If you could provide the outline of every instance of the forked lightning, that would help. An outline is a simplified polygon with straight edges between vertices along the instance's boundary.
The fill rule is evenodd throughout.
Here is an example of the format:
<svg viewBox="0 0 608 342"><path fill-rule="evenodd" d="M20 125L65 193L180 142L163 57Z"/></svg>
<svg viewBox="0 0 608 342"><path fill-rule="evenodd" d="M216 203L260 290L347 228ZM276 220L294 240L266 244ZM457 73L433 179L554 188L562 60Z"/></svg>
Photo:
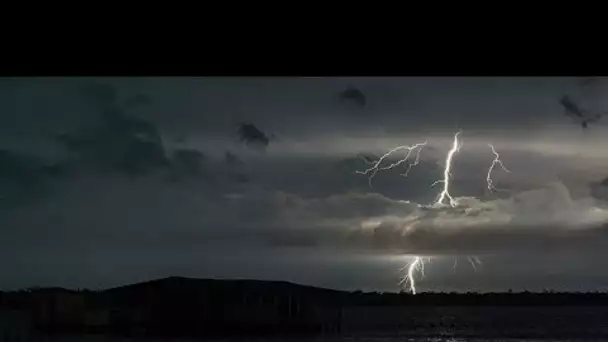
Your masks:
<svg viewBox="0 0 608 342"><path fill-rule="evenodd" d="M409 146L399 146L389 151L376 161L367 163L373 166L363 171L356 171L360 174L367 175L370 185L375 175L380 171L392 169L408 161L414 150L416 150L416 157L414 161L409 163L407 169L402 175L407 176L412 167L418 165L422 148L428 142L424 142ZM445 205L446 198L449 202L446 204L454 208L458 204L449 191L453 158L460 149L461 145L459 138L461 131L454 134L453 144L446 157L443 175L443 179L434 182L432 186L442 182L443 188L436 200L430 207L437 208ZM416 281L414 275L417 271L424 277L424 270L425 262L421 256L415 256L413 260L400 271L405 273L399 284L402 286L408 286L411 293L416 295ZM510 172L504 165L495 149L493 145L488 144L492 151L495 157L488 170L486 180L489 191L497 190L494 185L491 176L495 166L498 165L506 172ZM401 150L407 151L403 158L386 166L381 166L392 154ZM477 256L467 257L474 270L477 270L477 265L481 265L481 261ZM457 258L454 265L454 271L457 264ZM431 261L429 257L427 261Z"/></svg>
<svg viewBox="0 0 608 342"><path fill-rule="evenodd" d="M432 184L434 185L438 183L443 183L444 187L434 204L434 206L438 206L442 205L445 199L448 198L450 206L455 207L456 203L449 192L452 163L454 155L460 150L461 145L458 139L461 132L459 131L454 135L454 139L452 147L448 153L445 163L444 171L444 175L443 179L435 182Z"/></svg>
<svg viewBox="0 0 608 342"><path fill-rule="evenodd" d="M426 140L425 142L416 144L411 146L399 146L389 151L379 158L377 161L369 163L373 166L363 171L356 171L356 173L366 175L368 176L370 186L372 185L372 181L375 175L380 171L392 169L407 162L411 155L414 150L418 149L417 153L416 158L413 162L409 163L405 173L403 175L407 176L411 168L419 163L420 153L421 149L427 144ZM404 157L395 162L385 166L382 166L383 162L390 156L399 151L407 151L404 156Z"/></svg>
<svg viewBox="0 0 608 342"><path fill-rule="evenodd" d="M487 180L487 186L488 190L493 191L499 190L494 186L491 176L493 171L493 170L496 165L499 165L505 172L509 173L511 171L506 168L501 160L499 155L492 144L488 144L488 145L491 149L495 157L491 165L488 170L487 175L486 182Z"/></svg>

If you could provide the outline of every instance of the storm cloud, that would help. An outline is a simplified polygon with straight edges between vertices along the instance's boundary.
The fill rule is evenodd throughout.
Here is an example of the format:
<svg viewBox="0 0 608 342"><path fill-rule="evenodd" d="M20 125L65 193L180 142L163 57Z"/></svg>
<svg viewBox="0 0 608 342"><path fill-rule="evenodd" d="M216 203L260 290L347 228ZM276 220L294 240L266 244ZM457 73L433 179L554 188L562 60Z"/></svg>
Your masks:
<svg viewBox="0 0 608 342"><path fill-rule="evenodd" d="M504 254L536 251L546 245L555 250L585 250L605 244L608 225L608 204L589 198L573 200L568 191L561 183L555 183L546 188L522 192L510 198L484 201L469 197L456 198L459 203L456 207L422 205L406 201L393 200L378 194L352 194L337 195L324 198L305 199L292 194L280 193L270 193L260 197L239 197L233 205L242 212L254 207L256 213L266 213L249 222L265 228L258 231L258 240L262 243L275 240L279 246L283 240L289 245L316 246L329 246L333 248L368 249L381 253L437 255L455 255Z"/></svg>
<svg viewBox="0 0 608 342"><path fill-rule="evenodd" d="M30 79L4 83L0 103L4 108L0 117L0 257L0 286L58 285L69 286L99 286L168 275L281 279L342 288L397 289L398 269L414 255L432 256L436 261L435 271L447 266L448 272L431 273L420 286L437 289L482 289L544 287L569 288L581 277L592 277L591 289L608 284L608 277L588 271L585 265L602 263L607 225L606 134L600 123L583 132L569 121L556 99L578 87L576 80L565 78L255 78L130 78L84 79ZM404 177L402 169L378 173L370 186L366 176L355 173L392 147L426 141L419 164ZM463 147L453 162L451 193L460 203L455 208L431 206L440 189L430 186L443 175L444 159L455 131L462 130ZM493 265L476 278L452 273L452 258L479 255ZM494 144L511 173L494 173L494 184L504 191L490 192L484 179L493 156L486 144ZM365 108L348 108L335 99L349 85L362 90L366 99ZM563 272L561 281L548 283L535 275L548 270ZM528 268L513 269L513 261L534 254ZM593 108L602 108L601 100L593 100ZM238 132L239 122L252 126ZM281 137L273 142L271 131Z"/></svg>

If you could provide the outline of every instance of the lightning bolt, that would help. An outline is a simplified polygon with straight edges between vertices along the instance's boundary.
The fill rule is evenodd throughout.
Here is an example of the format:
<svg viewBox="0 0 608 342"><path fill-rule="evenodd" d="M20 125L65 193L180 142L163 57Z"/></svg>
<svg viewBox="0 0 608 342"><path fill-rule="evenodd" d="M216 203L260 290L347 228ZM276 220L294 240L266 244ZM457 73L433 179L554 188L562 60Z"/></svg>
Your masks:
<svg viewBox="0 0 608 342"><path fill-rule="evenodd" d="M411 262L402 269L403 272L407 267L407 272L398 285L405 286L409 285L410 292L415 295L416 293L416 285L414 276L414 272L419 271L424 275L424 262L420 256L416 256L412 262Z"/></svg>
<svg viewBox="0 0 608 342"><path fill-rule="evenodd" d="M437 200L433 203L433 207L437 207L442 205L446 198L449 200L449 205L453 207L457 205L456 201L454 200L449 191L452 163L455 154L460 150L461 144L458 138L462 131L455 133L452 147L449 151L446 157L443 175L443 179L435 182L431 185L433 186L439 183L443 183L443 188L438 196ZM407 272L401 281L399 285L408 285L411 293L416 295L416 283L414 273L418 270L424 277L424 260L419 256L415 256L413 261L407 267Z"/></svg>
<svg viewBox="0 0 608 342"><path fill-rule="evenodd" d="M412 167L418 165L422 148L428 143L424 142L409 146L399 146L389 151L376 161L372 162L364 159L370 167L363 171L356 171L356 172L367 176L371 187L373 178L379 171L388 170L396 167L409 161L410 157L415 150L416 152L416 157L414 161L409 163L407 169L402 175L407 176ZM453 158L462 145L459 138L461 130L454 134L452 146L446 157L443 175L443 179L435 181L431 186L432 187L439 183L443 183L443 188L431 206L435 208L446 205L445 201L448 200L447 205L454 207L458 204L449 191ZM400 271L405 274L399 283L400 286L409 286L409 289L412 294L417 294L415 273L418 272L424 277L425 260L420 256L414 256L414 258L410 263L405 265ZM493 145L488 144L492 151L495 157L491 164L486 177L487 186L490 191L497 190L494 186L491 176L496 165L498 165L506 172L510 172L504 165L495 149ZM402 150L406 152L403 158L391 164L385 166L381 166L384 161L394 153ZM482 263L480 259L476 256L469 256L467 259L475 271ZM453 269L455 271L457 266L458 258L455 258ZM432 261L428 257L427 262Z"/></svg>
<svg viewBox="0 0 608 342"><path fill-rule="evenodd" d="M450 179L451 175L451 170L453 157L460 149L461 145L458 138L461 133L460 131L455 134L452 147L448 153L446 158L444 170L444 176L443 180L439 180L433 183L432 187L433 186L438 183L443 183L444 187L434 204L434 206L441 206L447 197L449 200L450 206L454 207L457 204L452 197L449 192Z"/></svg>
<svg viewBox="0 0 608 342"><path fill-rule="evenodd" d="M490 166L487 173L487 178L486 178L488 190L493 191L498 191L498 190L494 185L491 176L495 166L498 165L506 172L509 173L510 171L505 166L500 158L499 154L496 151L493 145L492 144L488 144L488 145L491 149L495 157Z"/></svg>
<svg viewBox="0 0 608 342"><path fill-rule="evenodd" d="M420 160L420 154L424 145L426 145L426 140L425 143L422 145L419 146L421 147L417 149L416 157L413 163L409 163L408 167L404 173L400 175L407 177L412 167L418 165Z"/></svg>
<svg viewBox="0 0 608 342"><path fill-rule="evenodd" d="M408 164L406 171L400 175L407 177L411 169L415 166L419 164L421 151L428 141L425 142L419 143L409 146L406 145L398 146L390 150L375 161L370 161L365 158L362 158L366 164L371 165L368 169L361 171L356 171L356 173L368 176L368 181L371 188L372 185L372 181L376 174L380 171L392 169L409 161L413 151L416 151L416 156L414 160ZM419 271L424 277L424 260L417 255L412 262L401 269L402 273L407 267L407 272L405 277L403 277L399 284L403 286L409 285L411 291L414 295L416 292L416 287L415 283L414 272ZM383 162L392 155L399 151L405 151L405 155L400 159L386 166L382 166Z"/></svg>
<svg viewBox="0 0 608 342"><path fill-rule="evenodd" d="M392 169L407 162L412 154L414 150L417 150L416 158L413 162L409 163L406 172L401 175L407 176L412 167L418 165L420 156L421 149L428 143L426 141L422 143L418 143L410 146L402 145L404 146L398 146L389 151L382 156L375 162L366 162L372 166L367 169L362 171L356 171L356 173L361 174L368 176L369 185L372 186L372 181L375 175L380 171ZM385 166L381 166L386 159L398 151L405 151L405 155L402 158L395 162Z"/></svg>

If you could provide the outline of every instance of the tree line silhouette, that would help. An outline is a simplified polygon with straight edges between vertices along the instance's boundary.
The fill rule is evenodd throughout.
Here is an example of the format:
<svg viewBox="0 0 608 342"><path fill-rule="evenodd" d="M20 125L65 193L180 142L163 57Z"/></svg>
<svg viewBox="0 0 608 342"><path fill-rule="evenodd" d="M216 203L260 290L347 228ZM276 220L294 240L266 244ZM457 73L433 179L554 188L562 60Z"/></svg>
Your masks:
<svg viewBox="0 0 608 342"><path fill-rule="evenodd" d="M426 292L413 295L406 293L390 293L335 290L274 281L192 279L173 277L103 290L71 290L60 288L37 288L8 292L0 292L0 310L17 310L30 313L32 328L47 333L91 333L138 334L160 336L188 335L192 336L272 334L340 333L343 312L349 308L398 307L404 308L464 306L608 306L608 294L601 292L555 292L453 293Z"/></svg>

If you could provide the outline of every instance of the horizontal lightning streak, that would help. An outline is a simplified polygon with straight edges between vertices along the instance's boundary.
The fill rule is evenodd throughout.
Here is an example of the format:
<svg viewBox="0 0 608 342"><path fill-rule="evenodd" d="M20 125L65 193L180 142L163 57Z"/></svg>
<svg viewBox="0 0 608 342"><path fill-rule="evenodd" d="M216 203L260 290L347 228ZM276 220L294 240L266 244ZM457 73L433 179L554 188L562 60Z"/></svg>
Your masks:
<svg viewBox="0 0 608 342"><path fill-rule="evenodd" d="M407 169L404 175L408 174L411 168L419 163L420 151L427 143L426 140L425 142L416 144L411 146L398 146L389 151L382 156L375 162L366 162L372 166L365 170L361 171L356 171L356 173L366 175L368 176L368 181L371 188L372 184L372 181L376 174L380 171L388 170L396 167L408 161L411 155L414 150L418 149L416 158L413 162L409 164ZM407 151L404 157L395 162L385 166L381 166L384 161L393 154L402 150Z"/></svg>

